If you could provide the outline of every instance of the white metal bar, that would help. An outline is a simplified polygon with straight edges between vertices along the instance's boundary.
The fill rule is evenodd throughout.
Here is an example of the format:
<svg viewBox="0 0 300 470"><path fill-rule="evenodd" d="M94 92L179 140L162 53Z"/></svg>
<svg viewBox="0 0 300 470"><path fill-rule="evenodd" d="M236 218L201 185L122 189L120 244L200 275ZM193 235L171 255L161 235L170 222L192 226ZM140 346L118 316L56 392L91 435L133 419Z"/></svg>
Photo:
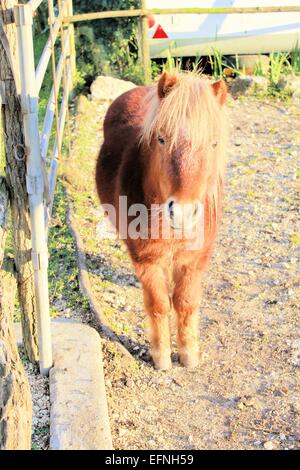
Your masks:
<svg viewBox="0 0 300 470"><path fill-rule="evenodd" d="M46 232L47 234L52 211L55 189L57 177L58 162L58 158L60 154L62 145L62 140L58 145L57 140L54 145L52 157L49 177L49 181L50 205L47 209L45 216ZM67 72L67 79L59 114L59 129L62 136L63 134L66 121L67 112L70 86L71 86L72 76L71 65L69 65Z"/></svg>
<svg viewBox="0 0 300 470"><path fill-rule="evenodd" d="M27 158L27 186L31 218L32 242L32 259L34 271L35 291L35 296L38 318L39 356L40 370L43 375L47 375L52 365L52 353L49 308L48 275L47 271L48 263L48 253L45 233L43 197L44 185L42 161L40 151L40 141L38 123L38 98L36 91L33 42L32 27L32 10L29 4L24 5L16 5L14 9L18 38L19 62L21 81L21 102L22 106L25 141L29 151Z"/></svg>
<svg viewBox="0 0 300 470"><path fill-rule="evenodd" d="M52 87L48 103L44 121L43 128L41 136L41 154L43 159L46 160L48 150L51 131L53 125L53 121L55 112L55 96L54 85ZM61 54L56 70L57 83L59 87L62 79L63 69L63 54ZM64 42L65 44L64 54L67 55L68 53L69 31L66 35Z"/></svg>
<svg viewBox="0 0 300 470"><path fill-rule="evenodd" d="M67 75L68 67L66 64L65 56L66 58L65 49L65 25L61 23L61 44L63 60L63 86L65 90L67 87L67 92L69 92L69 89L67 85L67 79L68 79ZM66 108L66 115L68 134L68 142L69 154L70 156L71 135L70 122L69 105L68 101L69 95L69 93L67 93ZM65 8L67 5L61 0L57 0L58 2L59 13L60 15L64 15ZM62 140L63 138L63 132L62 135ZM67 31L68 35L69 31Z"/></svg>
<svg viewBox="0 0 300 470"><path fill-rule="evenodd" d="M75 39L75 35L74 24L70 23L68 25L68 31L70 35L70 59L72 70L72 79L71 90L70 90L72 93L74 82L73 84L76 72L76 54ZM65 0L67 3L67 9L68 15L72 16L73 14L73 0Z"/></svg>
<svg viewBox="0 0 300 470"><path fill-rule="evenodd" d="M61 104L59 116L59 127L61 135L63 135L64 129L67 113L69 95L69 91L71 82L71 69L72 68L68 67L67 74L67 79ZM55 141L53 154L55 154L59 155L61 151L62 143L62 139L58 144Z"/></svg>
<svg viewBox="0 0 300 470"><path fill-rule="evenodd" d="M45 75L51 56L52 50L52 41L54 45L56 41L59 34L60 27L62 19L60 14L57 18L53 25L52 34L52 39L49 37L41 55L36 71L36 78L37 94L39 94Z"/></svg>
<svg viewBox="0 0 300 470"><path fill-rule="evenodd" d="M58 143L58 148L62 139L60 134L59 123L58 97L59 89L57 82L56 71L56 64L54 44L53 36L54 18L54 13L53 0L48 0L48 8L50 28L50 32L52 63L52 75L54 92L55 106L56 133L56 140ZM61 22L60 25L61 27Z"/></svg>
<svg viewBox="0 0 300 470"><path fill-rule="evenodd" d="M43 1L44 0L30 0L27 5L31 8L32 12L34 12L40 5Z"/></svg>

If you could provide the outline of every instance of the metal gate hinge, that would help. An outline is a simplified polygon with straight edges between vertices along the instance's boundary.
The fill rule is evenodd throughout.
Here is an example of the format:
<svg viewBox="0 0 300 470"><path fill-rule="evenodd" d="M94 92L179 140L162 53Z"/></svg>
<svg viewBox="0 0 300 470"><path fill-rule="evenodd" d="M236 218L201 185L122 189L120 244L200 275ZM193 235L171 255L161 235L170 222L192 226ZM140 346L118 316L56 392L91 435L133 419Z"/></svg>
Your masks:
<svg viewBox="0 0 300 470"><path fill-rule="evenodd" d="M45 253L40 252L40 253L32 251L32 259L33 269L36 271L38 271L42 269L47 269L48 267L48 252L43 252Z"/></svg>
<svg viewBox="0 0 300 470"><path fill-rule="evenodd" d="M33 269L36 270L40 270L40 257L38 253L32 252L32 259Z"/></svg>

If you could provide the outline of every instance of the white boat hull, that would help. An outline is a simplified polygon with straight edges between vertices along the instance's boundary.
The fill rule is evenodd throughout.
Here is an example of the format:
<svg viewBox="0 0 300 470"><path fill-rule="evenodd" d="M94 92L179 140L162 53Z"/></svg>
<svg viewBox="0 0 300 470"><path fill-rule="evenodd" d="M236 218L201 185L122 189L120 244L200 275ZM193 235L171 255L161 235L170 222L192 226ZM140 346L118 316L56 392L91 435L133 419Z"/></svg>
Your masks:
<svg viewBox="0 0 300 470"><path fill-rule="evenodd" d="M174 56L203 56L211 54L214 47L225 55L240 54L261 54L279 51L290 51L298 43L300 48L300 12L298 13L266 13L244 14L176 15L155 15L155 24L149 31L150 53L152 58L165 58L170 52ZM148 0L147 7L152 8L222 7L271 6L283 6L285 2L281 0L266 0L259 2L255 0L206 0L205 2L189 0L184 1L180 0ZM159 24L169 37L164 39L153 39ZM300 6L300 0L288 0L286 4L290 6Z"/></svg>

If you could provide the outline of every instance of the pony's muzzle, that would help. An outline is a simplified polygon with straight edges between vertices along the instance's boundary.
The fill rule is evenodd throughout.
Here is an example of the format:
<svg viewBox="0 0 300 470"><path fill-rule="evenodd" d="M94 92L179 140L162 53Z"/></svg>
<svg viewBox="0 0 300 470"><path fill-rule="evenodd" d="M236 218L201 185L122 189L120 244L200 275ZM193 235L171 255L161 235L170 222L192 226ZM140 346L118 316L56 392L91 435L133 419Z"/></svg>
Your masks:
<svg viewBox="0 0 300 470"><path fill-rule="evenodd" d="M178 202L175 198L170 198L165 205L165 213L168 218L173 229L186 229L190 229L194 227L198 221L202 213L201 208L202 207L199 201L195 201L187 203L182 203Z"/></svg>

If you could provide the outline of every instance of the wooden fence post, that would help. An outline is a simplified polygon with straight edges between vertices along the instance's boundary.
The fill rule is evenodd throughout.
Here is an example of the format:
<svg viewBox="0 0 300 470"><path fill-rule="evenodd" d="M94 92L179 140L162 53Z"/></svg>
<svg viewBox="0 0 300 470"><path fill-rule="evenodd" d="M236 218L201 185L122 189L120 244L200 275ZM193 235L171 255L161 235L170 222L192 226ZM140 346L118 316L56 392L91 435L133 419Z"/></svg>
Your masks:
<svg viewBox="0 0 300 470"><path fill-rule="evenodd" d="M16 288L16 284L14 276L10 273L6 271L0 270L0 450L31 450L31 431L32 409L30 387L17 350L16 341L13 324L13 318ZM4 250L9 201L9 197L4 178L0 178L0 268L1 270Z"/></svg>
<svg viewBox="0 0 300 470"><path fill-rule="evenodd" d="M70 23L67 26L69 31L70 39L70 61L72 74L72 78L71 93L74 85L75 76L76 72L76 54L75 39L75 35L74 24ZM66 0L67 4L67 12L68 16L72 16L73 14L73 0Z"/></svg>
<svg viewBox="0 0 300 470"><path fill-rule="evenodd" d="M0 19L2 23L4 32L8 40L11 55L10 61L1 41L0 44L0 82L2 81L3 96L6 105L2 107L2 122L5 145L6 175L11 198L12 216L12 226L13 232L19 301L21 312L24 348L27 356L31 362L38 362L38 347L37 320L34 289L34 278L31 257L32 244L31 239L31 229L26 181L26 160L21 107L17 94L15 81L18 77L18 62L16 29L14 21L13 9L17 0L0 0ZM12 65L15 70L15 78L12 69Z"/></svg>
<svg viewBox="0 0 300 470"><path fill-rule="evenodd" d="M143 66L144 76L144 81L145 85L149 85L151 82L151 68L150 51L148 37L148 28L149 30L148 20L146 16L142 16L139 21L139 34L140 36L139 40L140 44L140 54ZM141 0L141 9L144 10L146 9L146 0Z"/></svg>

